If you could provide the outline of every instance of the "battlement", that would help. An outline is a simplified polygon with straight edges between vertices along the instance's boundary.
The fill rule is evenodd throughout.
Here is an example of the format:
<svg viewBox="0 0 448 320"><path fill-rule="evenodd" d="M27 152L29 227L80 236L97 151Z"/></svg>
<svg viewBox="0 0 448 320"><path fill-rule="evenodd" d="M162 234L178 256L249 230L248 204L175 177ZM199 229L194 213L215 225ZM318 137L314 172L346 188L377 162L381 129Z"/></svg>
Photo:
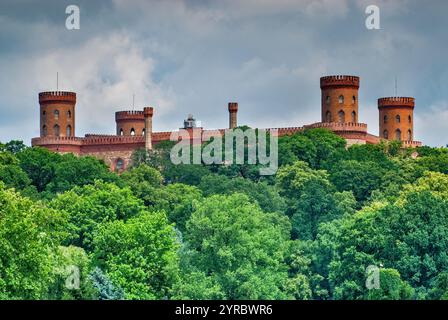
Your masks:
<svg viewBox="0 0 448 320"><path fill-rule="evenodd" d="M422 146L422 142L418 141L402 141L402 146L405 148L411 148L420 147Z"/></svg>
<svg viewBox="0 0 448 320"><path fill-rule="evenodd" d="M333 75L331 76L325 76L320 78L320 85L321 89L323 89L329 87L352 87L359 88L359 86L360 78L356 76L344 75Z"/></svg>
<svg viewBox="0 0 448 320"><path fill-rule="evenodd" d="M228 108L229 112L237 112L238 110L238 103L236 102L232 102L228 103Z"/></svg>
<svg viewBox="0 0 448 320"><path fill-rule="evenodd" d="M349 122L343 123L331 122L329 123L325 122L321 122L305 126L306 129L321 128L325 128L335 132L348 131L353 131L358 132L367 133L367 124L361 123L355 123Z"/></svg>
<svg viewBox="0 0 448 320"><path fill-rule="evenodd" d="M115 117L116 121L123 120L140 120L144 121L144 115L143 111L119 111L115 113Z"/></svg>
<svg viewBox="0 0 448 320"><path fill-rule="evenodd" d="M411 97L384 97L378 99L378 108L387 107L409 107L414 108L415 104L415 99Z"/></svg>
<svg viewBox="0 0 448 320"><path fill-rule="evenodd" d="M62 91L46 91L48 92L43 92L39 93L39 103L41 104L46 103L50 103L54 102L59 103L64 102L74 104L76 103L76 93L72 92Z"/></svg>
<svg viewBox="0 0 448 320"><path fill-rule="evenodd" d="M152 117L154 112L154 111L153 107L146 107L143 109L143 113L144 117L147 116Z"/></svg>
<svg viewBox="0 0 448 320"><path fill-rule="evenodd" d="M57 136L52 137L48 136L49 137L42 137L32 138L32 146L56 145L64 144L65 145L77 145L79 146L83 144L83 138L77 137L55 137Z"/></svg>

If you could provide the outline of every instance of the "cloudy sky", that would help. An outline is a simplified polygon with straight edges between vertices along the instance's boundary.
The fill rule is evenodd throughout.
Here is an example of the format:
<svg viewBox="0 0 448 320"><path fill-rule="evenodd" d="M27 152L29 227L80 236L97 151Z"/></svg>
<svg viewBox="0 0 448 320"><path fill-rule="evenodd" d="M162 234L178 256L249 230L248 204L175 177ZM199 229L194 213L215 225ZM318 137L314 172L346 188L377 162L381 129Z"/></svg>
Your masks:
<svg viewBox="0 0 448 320"><path fill-rule="evenodd" d="M257 127L299 126L320 121L320 98L319 77L331 74L353 74L361 77L359 100L360 121L368 124L370 133L378 134L377 97L395 95L394 81L398 78L398 95L416 97L415 137L428 145L439 146L448 144L448 64L448 0L377 0L163 0L58 1L0 0L0 142L18 138L30 144L30 138L39 135L37 92L56 89L56 72L59 72L59 89L78 92L76 135L82 136L87 133L115 133L114 111L132 109L132 97L135 93L135 109L150 105L155 107L154 130L163 131L179 128L184 118L191 112L207 128L227 127L228 123L227 101L239 101L239 123ZM368 30L365 26L365 8L372 3L380 8L381 30ZM81 13L81 30L67 30L65 8L71 4L79 5Z"/></svg>

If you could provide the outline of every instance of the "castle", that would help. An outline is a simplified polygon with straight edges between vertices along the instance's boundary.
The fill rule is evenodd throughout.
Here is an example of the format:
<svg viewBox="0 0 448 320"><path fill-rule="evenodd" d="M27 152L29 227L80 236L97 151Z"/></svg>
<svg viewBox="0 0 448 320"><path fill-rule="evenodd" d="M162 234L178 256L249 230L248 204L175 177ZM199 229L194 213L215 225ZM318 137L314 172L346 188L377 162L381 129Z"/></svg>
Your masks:
<svg viewBox="0 0 448 320"><path fill-rule="evenodd" d="M59 153L73 153L77 155L89 155L103 160L112 170L121 171L129 166L132 154L136 149L145 148L150 151L153 145L170 139L171 132L152 132L152 120L154 111L153 107L146 107L141 111L121 111L115 113L116 127L116 135L92 134L87 134L83 137L75 137L75 115L76 93L61 91L39 92L40 116L40 137L32 138L32 146L40 146ZM266 130L278 129L278 136L289 135L311 128L326 128L347 140L347 145L358 144L375 144L383 140L398 140L402 142L403 147L414 147L421 146L421 142L414 141L413 131L415 99L410 97L386 97L378 99L379 119L379 127L380 137L368 133L366 124L358 122L358 93L360 81L358 76L339 75L320 77L321 99L321 122L298 127L270 128ZM198 129L203 136L212 135L218 131L222 133L228 129L208 130L197 128L194 117L190 116L184 122L184 128L188 130ZM237 128L237 121L238 103L232 102L228 104L229 118L229 129Z"/></svg>

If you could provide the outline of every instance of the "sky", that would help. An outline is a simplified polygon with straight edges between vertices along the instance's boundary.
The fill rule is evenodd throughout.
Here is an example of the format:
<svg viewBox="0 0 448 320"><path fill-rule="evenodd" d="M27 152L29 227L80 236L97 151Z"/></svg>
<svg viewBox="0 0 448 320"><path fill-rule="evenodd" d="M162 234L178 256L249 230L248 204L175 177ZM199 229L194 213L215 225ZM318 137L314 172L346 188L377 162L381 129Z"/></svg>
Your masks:
<svg viewBox="0 0 448 320"><path fill-rule="evenodd" d="M64 1L0 0L0 141L22 140L29 145L31 138L39 135L39 115L38 92L56 90L56 74L59 73L59 89L77 92L76 119L76 136L90 133L115 134L114 112L132 109L135 94L134 110L153 105L155 109L153 124L155 132L179 129L188 114L193 114L205 129L228 127L227 102L239 102L238 123L260 128L300 126L321 121L319 77L327 75L346 74L360 76L359 105L359 121L368 124L369 133L378 134L377 98L395 95L395 78L398 95L416 97L414 138L432 146L448 145L448 49L448 1L444 0L221 0L112 0L108 1L76 0ZM370 30L365 27L366 8L375 4L380 10L380 30ZM65 23L68 16L65 12L68 5L77 5L80 9L80 30L68 30Z"/></svg>

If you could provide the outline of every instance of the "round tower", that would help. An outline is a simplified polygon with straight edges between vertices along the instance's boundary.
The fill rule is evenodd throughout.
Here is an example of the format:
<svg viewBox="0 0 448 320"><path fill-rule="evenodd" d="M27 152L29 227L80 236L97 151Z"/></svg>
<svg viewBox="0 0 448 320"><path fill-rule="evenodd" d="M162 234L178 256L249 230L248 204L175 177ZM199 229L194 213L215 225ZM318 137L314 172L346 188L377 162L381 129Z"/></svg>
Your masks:
<svg viewBox="0 0 448 320"><path fill-rule="evenodd" d="M333 122L344 123L358 123L358 100L359 78L360 77L347 75L335 75L331 76L320 77L322 116L322 122L327 123Z"/></svg>
<svg viewBox="0 0 448 320"><path fill-rule="evenodd" d="M233 129L237 127L237 121L238 103L236 102L230 102L229 104L228 102L229 120L229 129Z"/></svg>
<svg viewBox="0 0 448 320"><path fill-rule="evenodd" d="M411 97L386 97L378 99L379 119L379 133L381 138L390 140L409 141L413 141L413 114L415 103L415 99Z"/></svg>
<svg viewBox="0 0 448 320"><path fill-rule="evenodd" d="M128 136L141 136L145 134L145 119L143 111L120 111L115 113L117 135Z"/></svg>
<svg viewBox="0 0 448 320"><path fill-rule="evenodd" d="M39 93L40 115L40 137L71 137L75 136L75 115L76 93L63 91L53 91L49 92L43 92Z"/></svg>

